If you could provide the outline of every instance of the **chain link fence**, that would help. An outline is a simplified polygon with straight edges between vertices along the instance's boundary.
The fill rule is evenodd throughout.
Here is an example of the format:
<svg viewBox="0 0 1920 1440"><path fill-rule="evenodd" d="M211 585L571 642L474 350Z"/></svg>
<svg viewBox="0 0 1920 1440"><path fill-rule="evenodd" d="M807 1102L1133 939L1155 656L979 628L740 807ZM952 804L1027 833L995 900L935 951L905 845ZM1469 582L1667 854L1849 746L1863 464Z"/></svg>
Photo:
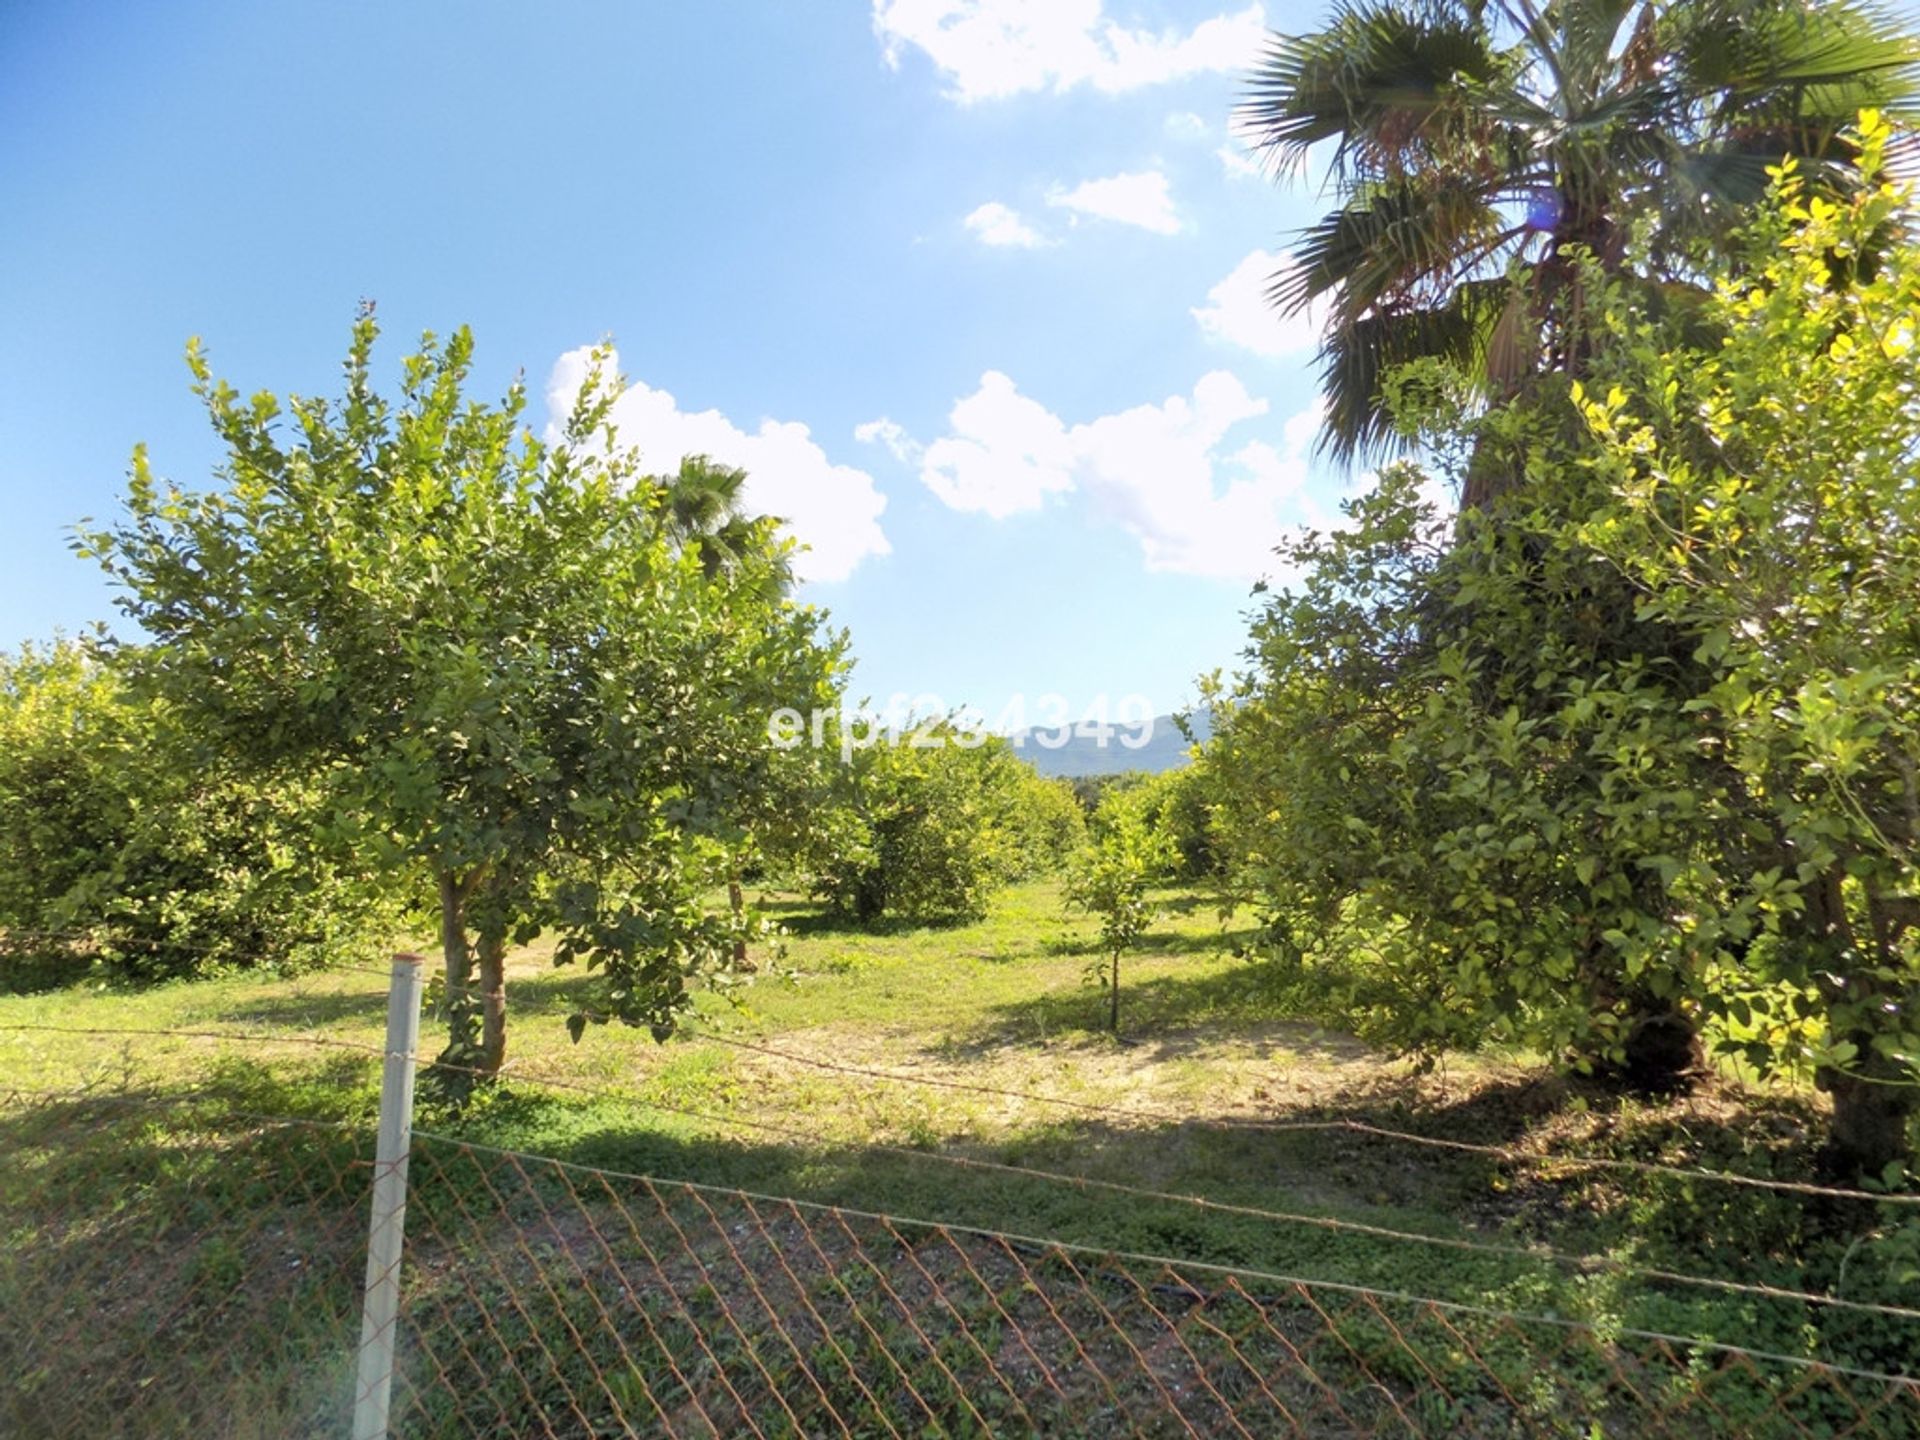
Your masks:
<svg viewBox="0 0 1920 1440"><path fill-rule="evenodd" d="M373 1126L247 1109L259 1087L223 1086L218 1069L190 1094L0 1094L0 1375L0 1435L349 1436L369 1412L369 1360L393 1436L1322 1436L1920 1436L1920 1382L1838 1360L1748 1348L1738 1335L1670 1334L1167 1256L1143 1255L572 1163L479 1142L456 1130L400 1130L403 1158L382 1154ZM404 1250L375 1277L396 1286L398 1319L367 1346L369 1219L381 1175L405 1185ZM1860 1319L1917 1336L1911 1311L1859 1303ZM374 1054L330 1055L343 1084L363 1084ZM410 1044L387 1055L410 1066Z"/></svg>

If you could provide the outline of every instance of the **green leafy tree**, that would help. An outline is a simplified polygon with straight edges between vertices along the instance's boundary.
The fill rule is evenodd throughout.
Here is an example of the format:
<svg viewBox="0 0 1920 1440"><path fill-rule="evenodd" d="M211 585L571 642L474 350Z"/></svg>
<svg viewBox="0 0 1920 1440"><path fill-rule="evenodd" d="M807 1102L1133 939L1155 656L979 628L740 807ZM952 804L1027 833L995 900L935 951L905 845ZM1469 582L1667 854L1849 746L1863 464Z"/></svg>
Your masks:
<svg viewBox="0 0 1920 1440"><path fill-rule="evenodd" d="M195 387L227 452L220 489L195 493L159 483L136 450L126 518L81 538L123 589L122 608L154 639L135 672L211 742L267 771L289 766L323 777L330 833L362 854L423 875L439 914L450 1036L447 1065L492 1073L506 1044L505 954L510 944L555 928L558 963L581 960L605 973L602 1013L667 1032L696 978L724 966L736 922L707 913L697 897L719 879L773 761L766 719L774 708L832 703L840 660L815 611L784 598L785 551L768 520L746 526L730 564L709 567L675 530L662 493L609 428L618 385L596 370L552 446L522 426L525 392L517 382L497 405L467 398L473 341L465 329L407 359L396 401L376 390L370 367L377 328L369 311L355 324L341 399L241 397L190 347Z"/></svg>
<svg viewBox="0 0 1920 1440"><path fill-rule="evenodd" d="M1036 776L999 737L964 734L946 722L924 721L900 727L899 736L852 752L843 774L838 848L820 864L815 885L832 909L868 925L886 918L948 923L984 917L992 894L1037 865L1038 844L1027 804Z"/></svg>
<svg viewBox="0 0 1920 1440"><path fill-rule="evenodd" d="M1108 996L1108 1024L1112 1034L1119 1034L1121 967L1124 955L1137 945L1157 916L1149 887L1166 878L1177 862L1177 851L1167 830L1154 822L1148 791L1140 786L1109 791L1095 816L1091 842L1071 871L1067 891L1068 903L1099 918L1101 962L1095 971Z"/></svg>
<svg viewBox="0 0 1920 1440"><path fill-rule="evenodd" d="M1907 1129L1920 1095L1920 594L1920 252L1878 240L1912 213L1912 194L1880 178L1888 128L1871 113L1862 120L1863 169L1873 183L1836 204L1822 198L1791 164L1778 173L1776 196L1747 233L1742 265L1721 283L1713 306L1725 343L1701 355L1676 347L1655 316L1619 303L1610 339L1597 353L1595 390L1579 393L1614 500L1582 532L1634 582L1642 613L1694 635L1710 682L1688 707L1697 724L1710 728L1723 763L1769 820L1778 842L1749 883L1768 892L1773 929L1786 937L1768 950L1790 991L1744 998L1738 1018L1749 1058L1774 1069L1784 1060L1810 1060L1834 1103L1835 1149L1852 1165L1873 1170L1907 1155ZM1826 1023L1800 1054L1769 1053L1768 1036L1801 1036L1806 1011L1818 1005Z"/></svg>
<svg viewBox="0 0 1920 1440"><path fill-rule="evenodd" d="M0 656L0 932L6 933L3 981L16 988L73 978L97 961L127 979L158 980L259 966L291 971L370 951L399 921L392 888L380 875L315 845L320 796L310 777L265 778L206 763L167 702L132 694L116 671L70 641Z"/></svg>
<svg viewBox="0 0 1920 1440"><path fill-rule="evenodd" d="M1440 357L1471 378L1483 399L1513 395L1537 372L1577 369L1581 276L1566 247L1583 248L1607 273L1636 275L1656 294L1696 280L1698 243L1717 243L1766 191L1766 167L1795 155L1831 194L1854 184L1851 146L1842 133L1861 107L1914 100L1916 46L1883 9L1851 0L1544 0L1344 0L1322 31L1274 40L1240 115L1253 143L1280 172L1305 167L1316 148L1326 151L1339 204L1303 235L1292 266L1273 277L1272 300L1289 313L1324 305L1323 377L1329 446L1341 457L1382 449L1396 439L1386 389L1391 373L1410 362ZM1466 500L1477 505L1506 468L1484 464L1475 470Z"/></svg>
<svg viewBox="0 0 1920 1440"><path fill-rule="evenodd" d="M1026 879L1056 873L1075 859L1087 841L1086 814L1068 780L1044 776L1023 760L1011 774L1008 818L1016 849L1017 878Z"/></svg>
<svg viewBox="0 0 1920 1440"><path fill-rule="evenodd" d="M1206 746L1200 746L1189 764L1138 779L1136 803L1141 806L1146 823L1164 836L1174 855L1170 877L1195 882L1219 874L1221 858L1215 839L1213 815L1217 805L1217 777Z"/></svg>
<svg viewBox="0 0 1920 1440"><path fill-rule="evenodd" d="M1459 528L1429 502L1430 477L1410 464L1389 467L1375 492L1350 506L1349 527L1294 547L1302 583L1267 602L1254 621L1247 680L1211 746L1222 777L1220 828L1239 874L1235 885L1267 906L1274 944L1285 957L1367 955L1350 1000L1363 1033L1417 1051L1497 1040L1533 1046L1656 1089L1675 1085L1691 1066L1698 1005L1721 939L1713 929L1679 924L1729 885L1721 828L1738 832L1741 796L1698 750L1684 704L1695 681L1663 629L1610 602L1620 586L1574 532L1597 502L1593 483L1560 446L1541 444L1526 488ZM1524 418L1510 410L1496 420L1510 429Z"/></svg>
<svg viewBox="0 0 1920 1440"><path fill-rule="evenodd" d="M1860 136L1867 185L1841 206L1790 188L1738 241L1709 312L1715 347L1590 262L1590 370L1606 391L1576 391L1591 435L1568 437L1557 415L1514 404L1474 422L1438 415L1438 463L1463 463L1484 430L1529 459L1524 485L1455 525L1426 502L1431 478L1414 465L1391 466L1342 531L1299 546L1304 582L1257 617L1249 678L1216 734L1230 849L1272 909L1275 942L1294 955L1367 956L1350 990L1375 1032L1419 1049L1505 1038L1651 1081L1689 1061L1701 1028L1765 1073L1812 1070L1836 1102L1832 1151L1840 1169L1878 1171L1903 1156L1914 1093L1915 905L1916 627L1914 359L1920 279L1910 248L1883 244L1905 201L1876 180L1883 129Z"/></svg>

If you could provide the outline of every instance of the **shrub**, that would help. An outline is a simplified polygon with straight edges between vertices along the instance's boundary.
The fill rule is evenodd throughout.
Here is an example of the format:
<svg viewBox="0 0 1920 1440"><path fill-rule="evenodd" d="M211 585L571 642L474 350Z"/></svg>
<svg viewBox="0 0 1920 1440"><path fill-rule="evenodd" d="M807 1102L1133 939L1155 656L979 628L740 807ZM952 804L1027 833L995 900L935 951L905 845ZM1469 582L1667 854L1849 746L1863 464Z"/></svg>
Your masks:
<svg viewBox="0 0 1920 1440"><path fill-rule="evenodd" d="M1071 863L1087 843L1086 816L1069 782L1041 775L1028 764L1018 763L1012 779L1009 814L1018 856L1018 878L1029 878L1055 873Z"/></svg>
<svg viewBox="0 0 1920 1440"><path fill-rule="evenodd" d="M1193 881L1222 873L1223 857L1214 832L1216 776L1204 750L1187 766L1144 777L1138 784L1138 800L1144 822L1162 837L1171 851L1170 878Z"/></svg>
<svg viewBox="0 0 1920 1440"><path fill-rule="evenodd" d="M845 813L836 850L819 864L815 887L834 910L868 925L888 917L918 921L950 922L981 918L994 891L1015 879L1047 869L1072 838L1071 799L1039 777L997 737L963 737L947 725L907 727L897 741L855 752L845 777Z"/></svg>
<svg viewBox="0 0 1920 1440"><path fill-rule="evenodd" d="M338 865L313 843L319 782L238 776L207 765L165 706L133 696L115 670L90 658L80 645L62 642L0 658L0 947L0 987L28 990L73 979L98 962L126 979L164 979L257 965L300 969L377 943L396 919L381 882Z"/></svg>

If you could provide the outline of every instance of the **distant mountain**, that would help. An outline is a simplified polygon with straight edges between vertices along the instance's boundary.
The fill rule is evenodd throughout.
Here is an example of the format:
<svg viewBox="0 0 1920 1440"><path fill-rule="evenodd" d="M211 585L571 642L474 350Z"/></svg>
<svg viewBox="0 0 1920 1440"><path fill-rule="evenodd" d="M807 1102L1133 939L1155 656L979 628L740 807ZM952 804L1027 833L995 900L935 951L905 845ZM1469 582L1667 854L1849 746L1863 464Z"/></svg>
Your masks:
<svg viewBox="0 0 1920 1440"><path fill-rule="evenodd" d="M1162 772L1187 764L1189 743L1170 715L1161 715L1142 725L1109 725L1103 731L1087 725L1057 729L1025 729L1008 735L1009 743L1043 775L1068 779L1133 771ZM1205 740L1211 732L1207 714L1197 710L1189 719L1197 739Z"/></svg>

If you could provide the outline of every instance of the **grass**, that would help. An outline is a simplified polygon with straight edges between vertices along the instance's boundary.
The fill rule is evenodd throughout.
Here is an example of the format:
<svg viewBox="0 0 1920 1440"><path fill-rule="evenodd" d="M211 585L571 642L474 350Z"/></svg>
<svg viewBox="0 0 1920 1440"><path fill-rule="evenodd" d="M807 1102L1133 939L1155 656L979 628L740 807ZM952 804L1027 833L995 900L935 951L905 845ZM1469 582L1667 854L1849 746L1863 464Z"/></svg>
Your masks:
<svg viewBox="0 0 1920 1440"><path fill-rule="evenodd" d="M1860 1204L1843 1210L1704 1183L1597 1174L1554 1158L1590 1153L1787 1177L1810 1174L1812 1101L1717 1084L1683 1103L1641 1105L1562 1084L1524 1055L1477 1055L1422 1073L1345 1036L1297 979L1235 956L1244 941L1198 894L1168 892L1150 942L1127 962L1120 1038L1105 1034L1103 997L1087 980L1093 923L1066 913L1055 885L1011 890L981 924L869 934L836 927L792 897L767 897L793 933L785 957L730 1000L708 995L676 1039L599 1026L573 1045L562 1024L590 983L536 947L512 957L509 1080L459 1115L425 1106L412 1212L409 1365L401 1395L411 1434L470 1433L538 1413L556 1434L630 1428L727 1433L740 1412L785 1402L785 1382L754 1400L728 1378L787 1375L819 1409L780 1420L796 1434L857 1414L878 1434L904 1417L936 1432L1028 1427L1089 1435L1145 1427L1155 1387L1278 1374L1302 1343L1343 1395L1309 1433L1577 1431L1676 1384L1677 1432L1818 1428L1868 1400L1779 1371L1622 1347L1568 1349L1564 1329L1467 1323L1417 1305L1318 1313L1327 1291L1283 1291L1254 1306L1217 1288L1162 1313L1198 1272L1103 1271L1068 1287L1088 1315L1043 1325L1024 1270L1070 1257L972 1246L963 1226L1586 1322L1604 1335L1623 1325L1890 1371L1912 1365L1920 1332L1897 1318L1633 1279L1611 1271L1311 1224L1316 1219L1484 1246L1555 1251L1915 1306L1920 1288L1900 1277L1919 1232ZM61 1435L138 1411L142 1433L203 1431L209 1389L262 1433L333 1433L356 1302L366 1139L377 1104L376 1059L386 993L379 966L284 979L241 976L134 991L76 989L0 1000L0 1083L95 1096L0 1110L8 1169L0 1184L0 1301L13 1316L91 1306L88 1323L9 1327L0 1361L16 1379L0 1431ZM865 1237L794 1210L761 1216L664 1182L695 1182L945 1224ZM1523 1166L1340 1131L1225 1128L1217 1120L1354 1121L1533 1151L1542 1163ZM1155 1358L1116 1367L1134 1378L1109 1395L1066 1386L1063 1345L1082 1332ZM997 1418L954 1376L1024 1368L1036 1390L1002 1384ZM499 1147L662 1181L647 1189L465 1147ZM1007 1173L1008 1166L1213 1200L1214 1208ZM239 1031L336 1045L117 1035L127 1029ZM860 1377L906 1347L922 1358L864 1399ZM1916 1434L1912 1408L1881 1411L1864 1433ZM266 1364L233 1362L233 1334L267 1335ZM1325 1397L1269 1392L1248 1403L1317 1411ZM850 1325L871 1353L832 1359L828 1337ZM656 1314L631 1308L663 1285L681 1297ZM943 1308L928 1286L943 1277L970 1297ZM779 1271L777 1306L741 1287ZM1104 1109L1101 1113L981 1091L1022 1091ZM655 1337L641 1360L623 1348L636 1328ZM1000 1336L983 1372L977 1333ZM683 1410L648 1408L667 1389Z"/></svg>

